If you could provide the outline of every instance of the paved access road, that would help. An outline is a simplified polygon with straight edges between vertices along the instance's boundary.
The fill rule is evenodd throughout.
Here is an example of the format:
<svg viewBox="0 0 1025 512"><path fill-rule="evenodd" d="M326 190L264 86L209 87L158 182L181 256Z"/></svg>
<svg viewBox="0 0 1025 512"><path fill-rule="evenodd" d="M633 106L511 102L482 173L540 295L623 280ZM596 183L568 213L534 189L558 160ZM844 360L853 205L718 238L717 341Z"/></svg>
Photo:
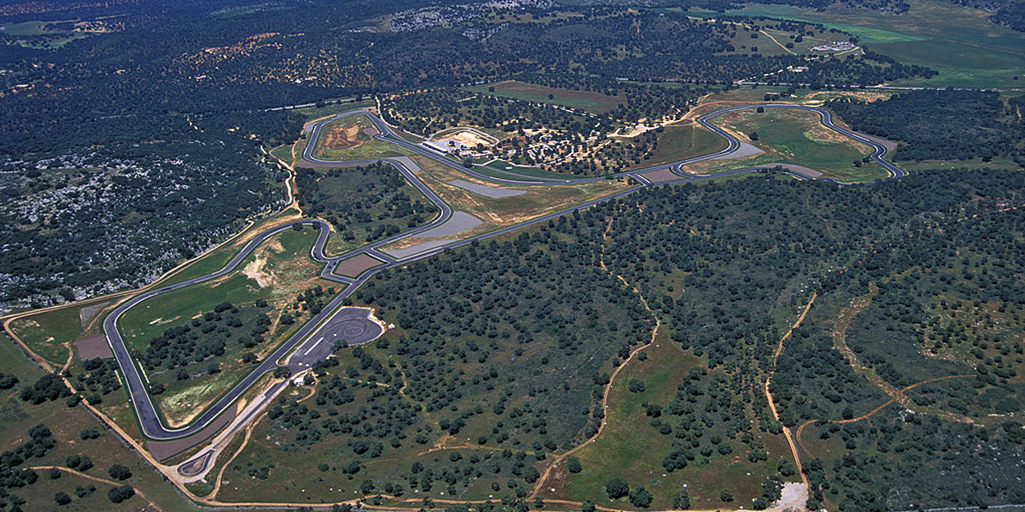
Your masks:
<svg viewBox="0 0 1025 512"><path fill-rule="evenodd" d="M432 222L335 257L328 257L323 253L331 228L322 220L304 220L268 229L252 239L221 269L211 274L187 280L143 293L122 304L104 319L103 328L126 381L126 386L144 436L156 440L178 439L197 433L233 404L261 376L285 365L294 372L306 368L331 354L337 337L347 338L350 343L367 342L379 336L384 329L367 318L368 310L357 308L341 308L341 303L377 272L429 257L444 251L513 231L629 194L645 188L747 173L759 168L744 168L703 176L686 175L680 170L683 165L731 154L741 146L738 139L711 123L712 119L728 112L752 108L799 109L818 113L824 126L875 148L872 158L898 178L906 173L885 159L886 147L864 136L835 125L830 112L820 108L785 104L764 104L724 108L698 118L697 122L727 140L728 147L720 151L672 163L599 177L569 178L562 180L532 178L521 181L490 177L465 167L445 156L399 137L378 117L369 111L353 111L314 124L303 158L313 163L334 165L384 162L393 166L441 212ZM321 277L347 285L337 296L233 388L188 426L176 429L164 426L144 385L138 369L117 327L117 322L126 311L151 297L221 277L233 271L260 244L281 231L293 228L296 224L318 228L319 234L310 254L317 261L325 264ZM638 186L515 225L470 238L460 240L403 258L393 258L382 253L377 249L395 241L441 225L453 215L452 209L416 176L399 157L339 162L319 160L312 155L314 145L326 123L353 115L366 115L380 132L377 138L400 146L482 180L519 186L575 184L626 176L638 181ZM363 253L382 261L382 265L372 268L356 278L341 277L332 273L338 262ZM680 178L655 184L643 177L644 172L669 169ZM811 179L799 173L785 171L798 178Z"/></svg>

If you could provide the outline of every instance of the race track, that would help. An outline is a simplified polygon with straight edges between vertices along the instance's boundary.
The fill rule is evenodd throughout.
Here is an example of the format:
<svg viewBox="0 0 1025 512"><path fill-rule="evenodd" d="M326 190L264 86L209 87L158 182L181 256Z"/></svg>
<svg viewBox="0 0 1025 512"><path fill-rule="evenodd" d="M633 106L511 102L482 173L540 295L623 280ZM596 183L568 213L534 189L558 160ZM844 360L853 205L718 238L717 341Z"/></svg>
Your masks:
<svg viewBox="0 0 1025 512"><path fill-rule="evenodd" d="M907 173L884 158L888 149L874 140L836 125L830 112L816 107L782 104L763 104L729 107L701 116L697 122L725 139L729 146L720 151L671 163L598 177L556 179L525 177L523 181L490 177L463 166L447 157L401 138L385 123L371 112L361 110L339 115L314 124L302 159L315 164L324 165L385 163L393 166L440 211L430 223L331 258L323 254L330 232L330 225L319 219L298 221L274 227L256 235L222 268L214 273L144 292L123 303L103 320L103 329L123 375L131 403L145 437L160 441L178 439L198 433L236 402L260 377L281 367L287 367L294 373L309 368L332 353L341 339L350 345L369 342L383 334L383 327L369 318L370 311L362 308L341 307L343 301L378 272L432 256L441 252L523 228L647 188L747 173L760 168L746 168L699 176L683 174L681 166L731 154L741 146L740 141L712 123L713 119L728 112L759 107L777 109L797 109L818 113L823 125L837 132L874 148L871 158L890 172L893 178L903 177ZM310 252L311 258L325 265L320 277L346 285L322 310L285 341L236 385L187 426L172 429L164 425L132 357L118 328L118 322L124 313L149 298L175 290L216 279L234 271L259 245L275 234L292 228L297 224L319 229L318 237ZM462 173L491 182L522 187L586 183L610 178L627 176L638 182L637 186L594 200L481 235L452 241L403 257L381 253L380 248L400 239L439 227L453 216L453 210L415 175L419 169L411 169L407 157L343 161L325 161L312 157L313 148L324 124L353 115L366 115L380 132L376 137L451 167ZM333 273L337 263L360 255L370 256L384 263L364 271L356 278L343 277ZM190 473L199 471L206 465L207 451L184 463ZM654 183L642 175L651 171L671 171L677 178ZM802 179L812 179L798 172L780 171ZM259 415L249 414L249 421Z"/></svg>

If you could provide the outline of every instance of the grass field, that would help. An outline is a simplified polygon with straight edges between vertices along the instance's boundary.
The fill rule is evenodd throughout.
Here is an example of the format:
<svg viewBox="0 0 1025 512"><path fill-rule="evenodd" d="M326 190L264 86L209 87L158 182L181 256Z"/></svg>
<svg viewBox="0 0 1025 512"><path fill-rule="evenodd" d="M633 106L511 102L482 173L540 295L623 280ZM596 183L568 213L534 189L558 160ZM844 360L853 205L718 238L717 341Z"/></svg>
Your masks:
<svg viewBox="0 0 1025 512"><path fill-rule="evenodd" d="M4 33L11 36L27 36L42 35L50 33L55 33L45 29L47 22L33 21L19 23L9 24L2 26Z"/></svg>
<svg viewBox="0 0 1025 512"><path fill-rule="evenodd" d="M691 368L703 366L700 359L681 350L670 341L663 330L656 339L656 344L646 349L648 360L632 360L617 377L609 396L606 427L594 443L588 443L573 455L581 461L583 471L578 474L558 474L545 486L556 488L556 493L543 492L542 497L562 497L576 501L605 496L604 483L615 477L624 478L632 488L644 485L656 498L650 509L663 510L672 508L672 496L688 487L694 509L711 509L736 506L720 502L718 494L719 489L730 489L735 496L737 505L749 504L751 499L760 495L762 481L775 472L775 461L786 453L780 450L785 443L763 439L770 452L769 461L752 463L742 457L716 458L705 464L692 464L685 468L667 474L660 460L672 447L673 436L661 435L647 425L643 404L650 402L664 404L670 401ZM601 506L633 508L624 498L616 501L595 501ZM627 390L630 379L641 379L645 385L645 391L637 393Z"/></svg>
<svg viewBox="0 0 1025 512"><path fill-rule="evenodd" d="M94 35L100 32L61 30L51 26L59 22L49 21L28 21L24 22L2 25L2 33L8 36L19 37L49 36L49 40L41 44L31 40L17 40L18 43L24 46L40 48L58 48L74 40Z"/></svg>
<svg viewBox="0 0 1025 512"><path fill-rule="evenodd" d="M1021 82L1012 78L1025 74L1025 34L988 22L989 12L966 8L935 0L909 0L910 10L899 16L871 11L830 8L823 12L782 5L768 5L754 4L738 10L730 10L729 14L751 16L758 16L814 22L852 34L872 50L894 58L904 63L925 65L941 73L931 80L913 79L900 82L909 85L987 87L1022 87ZM694 15L711 16L710 12L690 11Z"/></svg>
<svg viewBox="0 0 1025 512"><path fill-rule="evenodd" d="M742 141L749 140L751 133L757 133L758 140L750 142L765 152L751 157L722 160L709 160L685 166L687 171L703 174L731 168L736 168L773 163L784 163L800 165L823 172L823 176L846 182L870 181L888 176L884 169L872 160L856 168L854 161L860 161L872 153L870 146L854 141L823 126L817 114L802 111L766 109L762 114L752 110L735 111L716 117L713 122L730 131Z"/></svg>
<svg viewBox="0 0 1025 512"><path fill-rule="evenodd" d="M89 323L96 324L87 332L81 320L80 307L67 307L35 315L12 322L11 328L36 354L59 367L65 363L74 340L87 336L101 333L98 322L91 322L96 319L91 317ZM90 304L105 304L100 301Z"/></svg>
<svg viewBox="0 0 1025 512"><path fill-rule="evenodd" d="M949 161L930 160L920 161L904 161L900 162L900 166L907 171L922 171L955 169L1022 169L1021 165L1008 158L995 158L987 163L979 158L974 159Z"/></svg>
<svg viewBox="0 0 1025 512"><path fill-rule="evenodd" d="M863 26L856 24L821 21L800 8L784 5L769 5L755 4L744 8L730 11L725 15L717 12L701 9L691 9L688 14L703 18L720 18L734 16L766 17L785 20L801 21L820 24L826 29L832 29L844 32L858 37L860 42L867 43L917 41L925 38L884 29ZM816 31L816 38L823 40L829 36L829 32ZM836 39L841 36L834 34ZM824 15L819 13L824 20Z"/></svg>
<svg viewBox="0 0 1025 512"><path fill-rule="evenodd" d="M286 165L290 166L294 164L292 152L293 144L285 144L270 150L270 155L279 160Z"/></svg>
<svg viewBox="0 0 1025 512"><path fill-rule="evenodd" d="M658 138L658 147L653 153L650 159L643 160L641 164L631 166L630 168L639 168L673 162L718 151L726 148L728 144L725 140L712 132L691 122L667 125Z"/></svg>
<svg viewBox="0 0 1025 512"><path fill-rule="evenodd" d="M160 295L144 301L124 314L118 324L129 346L135 348L145 346L149 339L160 334L174 324L176 318L188 319L197 313L209 311L217 304L227 300L239 305L262 298L269 301L289 299L296 286L306 287L319 271L321 266L308 257L308 252L317 235L317 230L307 227L302 231L287 230L270 238L261 245L232 272L221 278ZM260 286L257 281L245 275L245 268L254 264L259 258L264 260L261 270L276 282L276 286Z"/></svg>
<svg viewBox="0 0 1025 512"><path fill-rule="evenodd" d="M568 176L561 174L547 171L533 167L517 165L503 160L494 160L484 165L476 165L473 170L489 176L506 179L523 180L523 176L543 178L566 179Z"/></svg>
<svg viewBox="0 0 1025 512"><path fill-rule="evenodd" d="M600 92L590 91L561 89L515 81L506 81L496 83L479 85L465 88L471 91L501 97L541 103L555 104L601 114L615 109L621 104L626 105L627 99L623 96L609 96Z"/></svg>
<svg viewBox="0 0 1025 512"><path fill-rule="evenodd" d="M130 310L121 318L119 325L129 349L138 354L144 352L152 339L170 328L187 324L198 315L213 311L217 304L227 301L248 311L257 299L266 300L271 307L266 311L272 322L266 341L256 345L252 350L261 360L303 322L302 316L291 325L279 323L282 314L298 293L313 286L334 287L339 285L317 277L321 265L309 259L308 252L318 232L308 227L300 232L288 230L274 236L259 247L231 273L216 280L184 288L146 300ZM220 363L221 373L196 375L196 370L188 370L194 375L188 380L176 380L172 371L146 373L147 381L163 383L167 389L155 399L161 411L170 422L179 423L201 411L203 405L221 395L250 370L250 365L238 360L239 354L226 353L195 364L202 369L212 363Z"/></svg>
<svg viewBox="0 0 1025 512"><path fill-rule="evenodd" d="M767 27L765 23L748 23L744 21L737 21L733 23L737 29L734 36L730 42L740 54L755 53L768 56L794 54L811 55L818 54L812 49L816 46L833 41L841 37L828 29L837 27L809 28L808 32L789 31L775 27ZM693 11L689 14L695 14L701 17L714 18L722 18L721 14L712 12L698 11ZM753 25L759 25L759 30L755 31ZM801 41L797 42L797 36L803 36ZM729 22L729 17L722 21Z"/></svg>

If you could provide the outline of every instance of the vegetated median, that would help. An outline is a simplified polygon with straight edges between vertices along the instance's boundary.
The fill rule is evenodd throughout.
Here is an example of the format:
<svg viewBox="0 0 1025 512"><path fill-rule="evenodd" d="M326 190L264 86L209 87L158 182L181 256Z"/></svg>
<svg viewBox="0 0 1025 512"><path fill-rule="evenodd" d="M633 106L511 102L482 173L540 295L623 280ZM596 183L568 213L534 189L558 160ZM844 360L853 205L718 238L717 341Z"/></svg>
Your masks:
<svg viewBox="0 0 1025 512"><path fill-rule="evenodd" d="M155 403L171 427L187 423L247 374L309 317L319 311L340 284L318 278L322 265L309 258L309 250L317 236L317 231L308 228L301 231L287 230L265 241L231 273L223 277L156 296L140 303L121 316L119 327L134 358L139 361Z"/></svg>
<svg viewBox="0 0 1025 512"><path fill-rule="evenodd" d="M889 173L869 156L874 152L871 146L852 139L823 125L817 113L789 109L753 108L728 112L719 116L710 121L734 135L738 140L762 149L762 153L751 156L708 160L683 166L685 171L696 174L707 174L728 169L749 167L777 163L798 165L821 172L823 176L843 182L866 182L887 177Z"/></svg>

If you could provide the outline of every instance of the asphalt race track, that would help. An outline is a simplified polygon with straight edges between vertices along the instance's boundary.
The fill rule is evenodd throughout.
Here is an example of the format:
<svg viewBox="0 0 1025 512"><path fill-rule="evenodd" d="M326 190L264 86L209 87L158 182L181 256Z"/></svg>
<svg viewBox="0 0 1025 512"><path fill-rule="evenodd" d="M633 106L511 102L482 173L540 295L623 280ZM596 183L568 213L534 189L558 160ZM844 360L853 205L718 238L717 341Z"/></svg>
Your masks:
<svg viewBox="0 0 1025 512"><path fill-rule="evenodd" d="M347 347L367 343L379 337L384 331L383 327L369 318L372 311L364 308L348 307L343 307L325 323L310 337L310 341L292 355L288 364L293 373L307 369L317 362L326 359L337 350L336 344L344 343Z"/></svg>
<svg viewBox="0 0 1025 512"><path fill-rule="evenodd" d="M382 162L392 165L439 209L439 215L429 223L335 257L325 257L324 248L330 233L330 226L322 220L303 220L272 228L258 234L221 269L211 274L144 292L122 304L103 320L103 329L124 377L131 402L145 437L155 440L178 439L198 433L230 406L263 375L285 365L294 373L306 369L333 353L336 340L344 340L349 344L367 343L381 335L384 328L368 318L370 310L358 308L341 308L342 302L379 271L433 256L441 252L523 228L647 188L741 174L764 169L748 168L701 176L687 175L680 170L683 165L731 154L741 146L739 140L711 123L712 119L728 112L759 107L799 109L818 113L824 126L874 148L871 158L888 170L894 179L905 176L906 172L883 158L888 150L872 139L833 124L831 112L814 107L782 104L763 104L724 108L698 118L700 124L727 140L729 147L717 152L663 165L598 177L564 179L532 178L521 181L490 177L467 168L442 155L400 138L378 116L366 111L356 111L332 117L314 125L303 158L316 164L368 164ZM174 290L215 279L231 272L259 245L273 235L292 227L296 224L318 228L319 235L310 252L312 258L325 265L321 277L347 285L321 312L305 324L234 387L188 426L174 429L164 426L117 326L117 322L125 312L146 299ZM403 158L387 158L338 162L318 160L312 156L314 144L326 123L353 115L366 115L380 132L377 138L400 146L482 180L519 186L528 186L583 183L618 177L630 177L639 184L635 187L563 210L477 236L456 241L402 258L382 254L378 249L393 242L442 225L452 217L453 210L411 172ZM356 279L335 275L333 271L338 262L361 254L372 256L385 263L365 271ZM642 176L646 172L668 169L680 178L654 184ZM800 179L812 179L795 171L781 171ZM187 463L190 471L196 470L196 459Z"/></svg>

